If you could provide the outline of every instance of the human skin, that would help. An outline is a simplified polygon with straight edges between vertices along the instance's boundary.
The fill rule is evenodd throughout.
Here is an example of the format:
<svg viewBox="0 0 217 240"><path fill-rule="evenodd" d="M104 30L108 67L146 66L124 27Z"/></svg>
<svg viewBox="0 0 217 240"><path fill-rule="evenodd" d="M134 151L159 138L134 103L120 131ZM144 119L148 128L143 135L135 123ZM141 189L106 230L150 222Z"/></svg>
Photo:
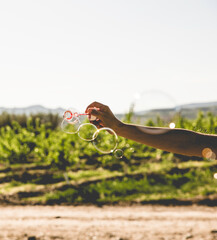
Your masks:
<svg viewBox="0 0 217 240"><path fill-rule="evenodd" d="M169 128L151 127L143 126L135 124L128 124L121 121L117 119L109 107L98 102L93 102L86 108L86 112L96 117L98 119L91 122L98 128L107 127L113 129L116 133L119 136L156 148L171 152L188 156L208 157L212 158L216 158L217 154L217 135L205 134L199 133L197 132L179 128Z"/></svg>

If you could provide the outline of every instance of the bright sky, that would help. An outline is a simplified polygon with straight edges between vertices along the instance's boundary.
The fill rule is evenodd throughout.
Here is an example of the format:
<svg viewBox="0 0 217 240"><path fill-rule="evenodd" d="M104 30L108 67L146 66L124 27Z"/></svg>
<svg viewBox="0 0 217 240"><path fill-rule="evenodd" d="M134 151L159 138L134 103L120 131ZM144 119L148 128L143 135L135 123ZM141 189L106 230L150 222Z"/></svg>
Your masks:
<svg viewBox="0 0 217 240"><path fill-rule="evenodd" d="M73 107L83 111L87 105L96 100L109 105L115 113L127 111L136 93L146 91L159 89L174 98L178 104L197 102L217 101L217 0L211 0L129 0L58 0L12 0L6 1L0 0L0 78L1 84L0 107L23 107L35 104L40 104L46 107Z"/></svg>

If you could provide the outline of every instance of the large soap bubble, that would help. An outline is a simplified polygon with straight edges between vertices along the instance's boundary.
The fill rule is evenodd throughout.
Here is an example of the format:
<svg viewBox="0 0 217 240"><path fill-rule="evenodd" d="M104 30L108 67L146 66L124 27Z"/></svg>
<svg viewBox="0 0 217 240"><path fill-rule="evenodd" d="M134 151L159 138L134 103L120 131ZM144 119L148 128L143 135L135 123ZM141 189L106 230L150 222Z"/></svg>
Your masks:
<svg viewBox="0 0 217 240"><path fill-rule="evenodd" d="M94 125L90 123L83 123L85 124L81 124L79 127L78 132L78 136L83 140L88 141L92 141L94 140L94 136L96 137L96 135L94 135L96 131L97 131L97 127Z"/></svg>
<svg viewBox="0 0 217 240"><path fill-rule="evenodd" d="M133 121L135 121L139 123L144 124L146 121L151 120L155 123L159 124L162 126L167 127L174 128L175 126L174 120L176 116L178 111L176 102L172 96L160 90L148 90L150 91L145 91L136 94L132 106L133 104L133 110L134 114Z"/></svg>
<svg viewBox="0 0 217 240"><path fill-rule="evenodd" d="M107 128L101 128L96 131L93 137L94 138L93 143L93 144L98 151L105 154L112 153L116 148L118 144L118 138L116 134L113 129Z"/></svg>

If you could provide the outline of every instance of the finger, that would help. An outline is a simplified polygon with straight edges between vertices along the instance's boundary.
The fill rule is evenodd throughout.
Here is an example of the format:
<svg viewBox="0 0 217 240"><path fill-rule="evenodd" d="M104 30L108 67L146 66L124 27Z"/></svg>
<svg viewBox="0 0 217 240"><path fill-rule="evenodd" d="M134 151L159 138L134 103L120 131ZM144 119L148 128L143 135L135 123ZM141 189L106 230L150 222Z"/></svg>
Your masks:
<svg viewBox="0 0 217 240"><path fill-rule="evenodd" d="M98 124L101 124L102 126L102 121L101 120L97 118L98 119L92 120L90 120L90 123L96 124L94 123Z"/></svg>
<svg viewBox="0 0 217 240"><path fill-rule="evenodd" d="M88 112L90 110L88 109L95 108L99 108L101 112L102 111L106 111L108 107L107 106L102 104L98 102L94 102L92 103L86 108L85 112Z"/></svg>
<svg viewBox="0 0 217 240"><path fill-rule="evenodd" d="M90 109L90 110L89 114L94 116L98 116L97 117L101 115L100 111L99 111L95 109Z"/></svg>
<svg viewBox="0 0 217 240"><path fill-rule="evenodd" d="M88 110L88 109L96 107L98 108L102 106L103 104L100 103L95 101L95 102L92 103L88 105L85 111L86 113Z"/></svg>

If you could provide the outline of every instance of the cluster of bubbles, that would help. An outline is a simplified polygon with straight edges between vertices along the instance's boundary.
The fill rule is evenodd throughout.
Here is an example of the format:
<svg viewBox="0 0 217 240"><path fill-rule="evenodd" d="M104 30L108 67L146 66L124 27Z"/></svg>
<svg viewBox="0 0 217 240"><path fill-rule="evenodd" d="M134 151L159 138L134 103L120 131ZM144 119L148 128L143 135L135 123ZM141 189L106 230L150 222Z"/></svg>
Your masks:
<svg viewBox="0 0 217 240"><path fill-rule="evenodd" d="M61 123L61 129L68 134L77 134L79 137L81 139L88 142L92 142L93 146L100 152L104 154L108 154L113 153L116 158L122 158L123 156L123 152L121 149L117 149L118 143L118 139L117 135L113 129L105 127L98 129L97 128L94 124L90 123L84 122L88 115L89 120L94 120L95 117L90 115L87 113L80 113L74 109L67 109L63 114L63 119Z"/></svg>

